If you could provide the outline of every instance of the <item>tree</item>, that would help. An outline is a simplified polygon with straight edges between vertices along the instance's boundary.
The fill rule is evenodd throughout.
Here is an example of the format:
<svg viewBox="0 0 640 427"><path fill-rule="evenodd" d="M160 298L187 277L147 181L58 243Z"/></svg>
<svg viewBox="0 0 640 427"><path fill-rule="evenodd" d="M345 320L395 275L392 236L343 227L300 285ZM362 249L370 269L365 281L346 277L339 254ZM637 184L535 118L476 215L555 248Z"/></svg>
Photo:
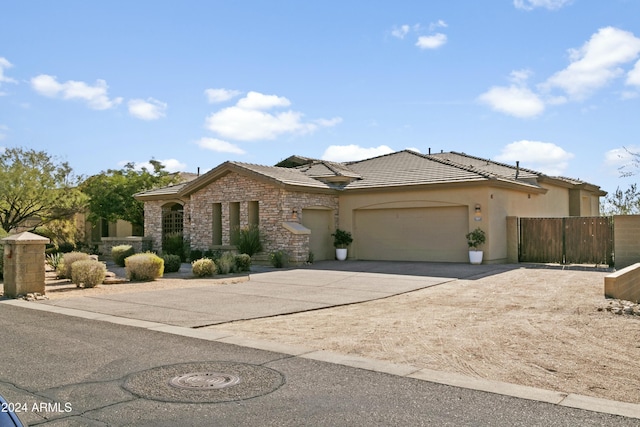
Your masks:
<svg viewBox="0 0 640 427"><path fill-rule="evenodd" d="M133 163L126 164L123 169L117 170L110 169L97 175L89 177L81 186L82 190L90 199L88 205L89 211L88 220L96 224L101 218L113 222L119 219L131 222L135 226L143 226L144 220L144 204L133 197L136 193L177 183L181 180L177 174L171 174L165 170L163 164L156 160L150 160L153 169L151 172L145 167L138 171Z"/></svg>
<svg viewBox="0 0 640 427"><path fill-rule="evenodd" d="M601 210L604 215L631 215L640 213L640 193L638 192L636 184L631 184L627 190L623 191L618 187L614 193L607 195L601 207Z"/></svg>
<svg viewBox="0 0 640 427"><path fill-rule="evenodd" d="M58 163L47 152L20 148L7 148L0 155L0 225L7 233L29 220L29 225L34 229L39 226L55 220L68 219L78 212L82 210L86 202L86 197L78 190L77 185L79 181L72 173L72 169L66 162Z"/></svg>

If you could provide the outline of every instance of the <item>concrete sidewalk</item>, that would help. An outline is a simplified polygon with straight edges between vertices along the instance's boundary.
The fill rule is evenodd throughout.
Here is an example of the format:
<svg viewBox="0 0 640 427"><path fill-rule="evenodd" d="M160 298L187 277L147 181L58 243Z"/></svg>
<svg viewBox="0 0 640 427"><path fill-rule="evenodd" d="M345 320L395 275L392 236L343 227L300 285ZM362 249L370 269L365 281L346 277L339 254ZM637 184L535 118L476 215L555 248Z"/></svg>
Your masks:
<svg viewBox="0 0 640 427"><path fill-rule="evenodd" d="M249 274L249 281L231 285L160 290L43 301L43 304L171 325L195 328L241 320L260 318L319 309L374 300L417 290L458 279L504 272L510 266L477 266L435 263L341 262L328 261L297 269L269 269ZM164 280L172 280L168 274Z"/></svg>

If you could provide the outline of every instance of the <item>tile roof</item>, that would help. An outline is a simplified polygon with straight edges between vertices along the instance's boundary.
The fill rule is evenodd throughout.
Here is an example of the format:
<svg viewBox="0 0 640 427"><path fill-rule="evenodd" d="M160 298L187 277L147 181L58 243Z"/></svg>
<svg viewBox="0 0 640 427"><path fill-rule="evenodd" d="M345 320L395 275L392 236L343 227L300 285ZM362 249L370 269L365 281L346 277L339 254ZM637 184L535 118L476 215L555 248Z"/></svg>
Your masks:
<svg viewBox="0 0 640 427"><path fill-rule="evenodd" d="M453 183L471 183L491 180L521 186L531 190L543 188L536 182L540 178L562 181L567 185L587 184L597 191L599 187L568 178L550 177L535 171L455 152L424 155L410 150L406 150L359 161L339 163L293 156L288 159L304 160L308 163L291 167L268 166L232 161L225 162L203 175L190 182L140 193L136 196L159 198L163 196L182 196L198 190L212 181L229 172L242 173L270 181L279 185L325 190L347 190L401 187L423 185Z"/></svg>

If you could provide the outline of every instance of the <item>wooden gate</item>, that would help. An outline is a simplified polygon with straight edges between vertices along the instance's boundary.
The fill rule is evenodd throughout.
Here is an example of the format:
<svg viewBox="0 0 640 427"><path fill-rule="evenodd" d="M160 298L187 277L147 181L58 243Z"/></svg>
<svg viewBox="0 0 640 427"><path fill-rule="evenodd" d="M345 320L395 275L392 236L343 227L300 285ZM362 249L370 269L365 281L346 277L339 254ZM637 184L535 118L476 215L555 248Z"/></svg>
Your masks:
<svg viewBox="0 0 640 427"><path fill-rule="evenodd" d="M614 261L613 246L613 217L566 217L562 218L519 218L519 262L532 262L570 264L604 264L612 266Z"/></svg>

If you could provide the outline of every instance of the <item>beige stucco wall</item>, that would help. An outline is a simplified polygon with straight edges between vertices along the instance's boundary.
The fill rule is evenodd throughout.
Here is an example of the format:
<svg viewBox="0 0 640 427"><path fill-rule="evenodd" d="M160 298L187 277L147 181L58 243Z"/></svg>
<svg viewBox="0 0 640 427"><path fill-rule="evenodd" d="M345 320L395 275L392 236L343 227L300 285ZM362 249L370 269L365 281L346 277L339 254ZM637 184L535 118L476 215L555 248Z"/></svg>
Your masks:
<svg viewBox="0 0 640 427"><path fill-rule="evenodd" d="M465 240L465 234L479 226L486 232L487 240L482 248L484 252L484 263L494 263L507 262L509 258L507 242L507 216L538 217L569 216L569 194L566 188L545 184L546 193L533 192L529 193L520 190L483 183L478 185L448 186L432 189L375 191L343 194L340 198L340 211L339 227L354 233L354 239L358 239L354 227L354 211L358 209L375 208L396 208L454 206L466 206L469 213L468 228L452 238ZM475 212L476 203L480 205L482 219L477 222ZM357 253L352 253L350 257L357 258Z"/></svg>

